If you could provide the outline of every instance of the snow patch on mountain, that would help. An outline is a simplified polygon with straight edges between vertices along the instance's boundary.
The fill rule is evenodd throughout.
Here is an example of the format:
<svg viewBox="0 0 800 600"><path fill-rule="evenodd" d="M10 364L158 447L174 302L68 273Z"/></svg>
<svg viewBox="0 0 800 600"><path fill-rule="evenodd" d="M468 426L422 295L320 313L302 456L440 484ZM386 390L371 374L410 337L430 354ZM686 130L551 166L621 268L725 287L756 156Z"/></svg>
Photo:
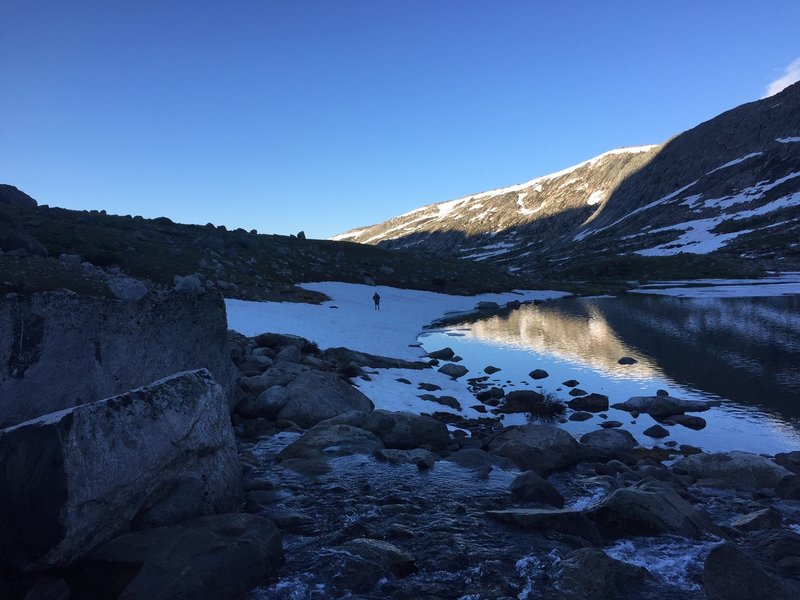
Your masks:
<svg viewBox="0 0 800 600"><path fill-rule="evenodd" d="M605 195L605 191L599 190L592 193L587 200L587 205L593 206L599 204L603 199Z"/></svg>
<svg viewBox="0 0 800 600"><path fill-rule="evenodd" d="M730 167L743 162L751 158L759 156L763 154L763 152L754 152L728 162L708 172L707 175L709 175L716 172Z"/></svg>
<svg viewBox="0 0 800 600"><path fill-rule="evenodd" d="M794 137L775 138L777 142L785 144L792 143L800 143L800 136L796 136Z"/></svg>

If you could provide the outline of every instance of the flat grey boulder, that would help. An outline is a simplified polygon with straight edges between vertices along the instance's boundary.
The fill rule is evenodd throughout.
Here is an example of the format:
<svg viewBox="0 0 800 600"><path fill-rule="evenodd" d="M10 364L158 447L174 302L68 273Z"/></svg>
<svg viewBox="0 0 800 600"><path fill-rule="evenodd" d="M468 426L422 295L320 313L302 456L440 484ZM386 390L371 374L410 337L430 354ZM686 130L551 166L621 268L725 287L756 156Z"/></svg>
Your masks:
<svg viewBox="0 0 800 600"><path fill-rule="evenodd" d="M125 534L112 540L91 554L86 575L81 578L83 584L91 586L92 574L106 581L112 578L104 577L104 572L129 571L130 579L120 578L113 596L130 600L187 600L199 598L213 598L217 600L235 600L277 571L283 557L281 535L273 522L260 516L244 514L224 514L196 518L176 525Z"/></svg>
<svg viewBox="0 0 800 600"><path fill-rule="evenodd" d="M328 425L322 424L310 429L300 437L282 450L277 456L279 461L284 461L292 459L313 459L361 454L371 454L375 451L383 448L384 444L373 434L363 429L343 424L334 424Z"/></svg>
<svg viewBox="0 0 800 600"><path fill-rule="evenodd" d="M633 397L625 402L613 404L612 407L629 412L647 413L656 419L660 419L689 412L701 412L706 411L715 406L719 406L720 401L701 401L685 400L663 395L657 395L655 396L641 396Z"/></svg>
<svg viewBox="0 0 800 600"><path fill-rule="evenodd" d="M445 424L427 415L419 415L408 412L392 412L378 409L367 415L362 427L379 437L387 448L404 449L411 449L423 446L428 446L434 448L446 448L450 442L450 436Z"/></svg>
<svg viewBox="0 0 800 600"><path fill-rule="evenodd" d="M24 569L68 565L130 526L140 513L149 513L147 523L160 525L158 515L179 519L235 509L240 499L241 473L226 401L221 389L205 369L177 374L131 392L41 417L0 432L0 565ZM195 491L187 498L186 487Z"/></svg>
<svg viewBox="0 0 800 600"><path fill-rule="evenodd" d="M600 549L582 548L568 554L558 563L552 577L558 590L557 599L562 600L604 600L612 598L625 598L632 597L640 586L652 576L645 568L613 559Z"/></svg>
<svg viewBox="0 0 800 600"><path fill-rule="evenodd" d="M709 534L719 535L720 531L707 515L698 511L667 484L648 478L630 487L615 490L597 503L587 508L585 512L588 518L595 523L603 536L608 539L633 536L674 535L695 539L699 539Z"/></svg>
<svg viewBox="0 0 800 600"><path fill-rule="evenodd" d="M533 470L543 476L555 471L573 466L577 463L579 443L568 433L562 429L547 425L530 424L522 426L506 428L490 442L488 449L491 453L510 459L520 470Z"/></svg>
<svg viewBox="0 0 800 600"><path fill-rule="evenodd" d="M286 387L287 402L277 413L277 418L290 420L305 428L310 427L324 420L352 410L371 412L374 407L372 401L351 385L334 375L317 371L303 372Z"/></svg>
<svg viewBox="0 0 800 600"><path fill-rule="evenodd" d="M574 410L594 412L601 412L609 409L609 401L608 396L596 393L591 393L584 396L574 397L567 402L568 406Z"/></svg>
<svg viewBox="0 0 800 600"><path fill-rule="evenodd" d="M793 474L769 459L760 455L736 451L716 453L706 453L698 454L681 459L674 464L673 469L677 472L686 473L695 479L705 479L716 480L725 487L740 490L755 490L761 488L774 488L785 477Z"/></svg>
<svg viewBox="0 0 800 600"><path fill-rule="evenodd" d="M501 510L490 510L485 513L488 518L507 523L528 531L534 531L546 534L551 533L565 534L582 538L594 545L599 545L602 541L595 526L582 512L573 510L534 508L514 508Z"/></svg>
<svg viewBox="0 0 800 600"><path fill-rule="evenodd" d="M589 446L593 448L605 451L620 451L627 452L636 447L638 443L631 433L625 430L610 428L597 430L584 434L580 439L581 444Z"/></svg>

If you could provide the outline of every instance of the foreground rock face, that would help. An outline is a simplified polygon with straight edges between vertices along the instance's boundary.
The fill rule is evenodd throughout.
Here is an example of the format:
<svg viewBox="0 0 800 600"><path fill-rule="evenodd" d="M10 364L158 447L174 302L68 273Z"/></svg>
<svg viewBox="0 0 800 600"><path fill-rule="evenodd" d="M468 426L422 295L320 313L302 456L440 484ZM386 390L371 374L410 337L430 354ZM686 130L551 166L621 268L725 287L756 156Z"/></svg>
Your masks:
<svg viewBox="0 0 800 600"><path fill-rule="evenodd" d="M26 568L67 565L138 521L150 527L200 515L231 510L238 504L241 473L224 395L207 370L181 373L128 393L48 415L0 432L0 567Z"/></svg>
<svg viewBox="0 0 800 600"><path fill-rule="evenodd" d="M270 520L258 516L242 514L223 514L196 518L174 526L157 528L123 535L107 543L92 554L89 565L81 579L83 597L97 597L98 588L113 592L114 596L131 600L168 600L202 598L236 599L275 571L279 565L283 556L280 532ZM118 573L116 580L110 578L109 573Z"/></svg>
<svg viewBox="0 0 800 600"><path fill-rule="evenodd" d="M227 328L225 308L221 297L214 294L195 296L171 294L162 299L147 297L136 303L94 297L78 296L61 291L0 299L0 424L8 418L17 423L56 411L115 395L177 372L206 367L227 393L232 389L233 367L226 350Z"/></svg>

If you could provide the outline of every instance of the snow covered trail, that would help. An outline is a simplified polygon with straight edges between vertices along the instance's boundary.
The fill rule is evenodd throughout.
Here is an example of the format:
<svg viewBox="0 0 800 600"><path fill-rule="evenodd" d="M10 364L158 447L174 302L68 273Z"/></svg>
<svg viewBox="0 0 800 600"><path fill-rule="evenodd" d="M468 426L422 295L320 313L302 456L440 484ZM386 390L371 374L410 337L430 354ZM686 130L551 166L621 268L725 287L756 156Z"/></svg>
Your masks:
<svg viewBox="0 0 800 600"><path fill-rule="evenodd" d="M421 359L425 351L413 345L425 326L451 312L471 311L479 301L504 303L514 300L525 301L554 299L571 295L560 291L522 291L464 297L421 291L335 282L302 284L305 289L322 292L333 300L317 305L297 303L257 302L226 299L228 327L247 336L268 332L298 335L315 342L323 349L340 346L377 355L412 360ZM371 381L355 380L356 384L374 403L377 408L418 413L449 412L471 418L485 416L470 407L478 402L469 390L465 379L480 373L472 373L456 381L435 370L376 369L369 371ZM434 396L450 396L459 402L461 410L418 397L426 392L417 387L422 382L438 385L442 390L435 391ZM381 311L374 310L372 296L377 291L381 297Z"/></svg>
<svg viewBox="0 0 800 600"><path fill-rule="evenodd" d="M302 288L324 293L333 300L318 305L283 302L260 302L226 299L228 327L247 336L252 336L267 332L299 335L317 343L320 348L341 347L383 356L412 360L418 359L424 352L419 348L411 347L425 326L450 312L471 311L479 301L492 301L502 304L514 300L525 301L553 299L568 296L567 292L553 291L520 291L472 296L458 296L422 291L336 282L303 283ZM373 310L372 295L377 291L381 297L381 311Z"/></svg>

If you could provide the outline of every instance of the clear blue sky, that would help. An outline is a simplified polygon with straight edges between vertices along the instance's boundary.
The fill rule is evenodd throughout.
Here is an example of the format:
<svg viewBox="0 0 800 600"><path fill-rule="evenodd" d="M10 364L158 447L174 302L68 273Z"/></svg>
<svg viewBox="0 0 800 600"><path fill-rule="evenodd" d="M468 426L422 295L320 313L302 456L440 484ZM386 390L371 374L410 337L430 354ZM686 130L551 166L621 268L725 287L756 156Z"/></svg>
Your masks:
<svg viewBox="0 0 800 600"><path fill-rule="evenodd" d="M218 224L283 234L305 230L309 237L326 237L360 225L371 224L426 204L522 181L566 167L614 147L656 143L732 107L758 98L800 55L800 2L792 0L546 2L501 0L223 1L1 0L0 5L0 181L16 185L43 203L75 209L103 208L112 213L170 217L177 222Z"/></svg>

